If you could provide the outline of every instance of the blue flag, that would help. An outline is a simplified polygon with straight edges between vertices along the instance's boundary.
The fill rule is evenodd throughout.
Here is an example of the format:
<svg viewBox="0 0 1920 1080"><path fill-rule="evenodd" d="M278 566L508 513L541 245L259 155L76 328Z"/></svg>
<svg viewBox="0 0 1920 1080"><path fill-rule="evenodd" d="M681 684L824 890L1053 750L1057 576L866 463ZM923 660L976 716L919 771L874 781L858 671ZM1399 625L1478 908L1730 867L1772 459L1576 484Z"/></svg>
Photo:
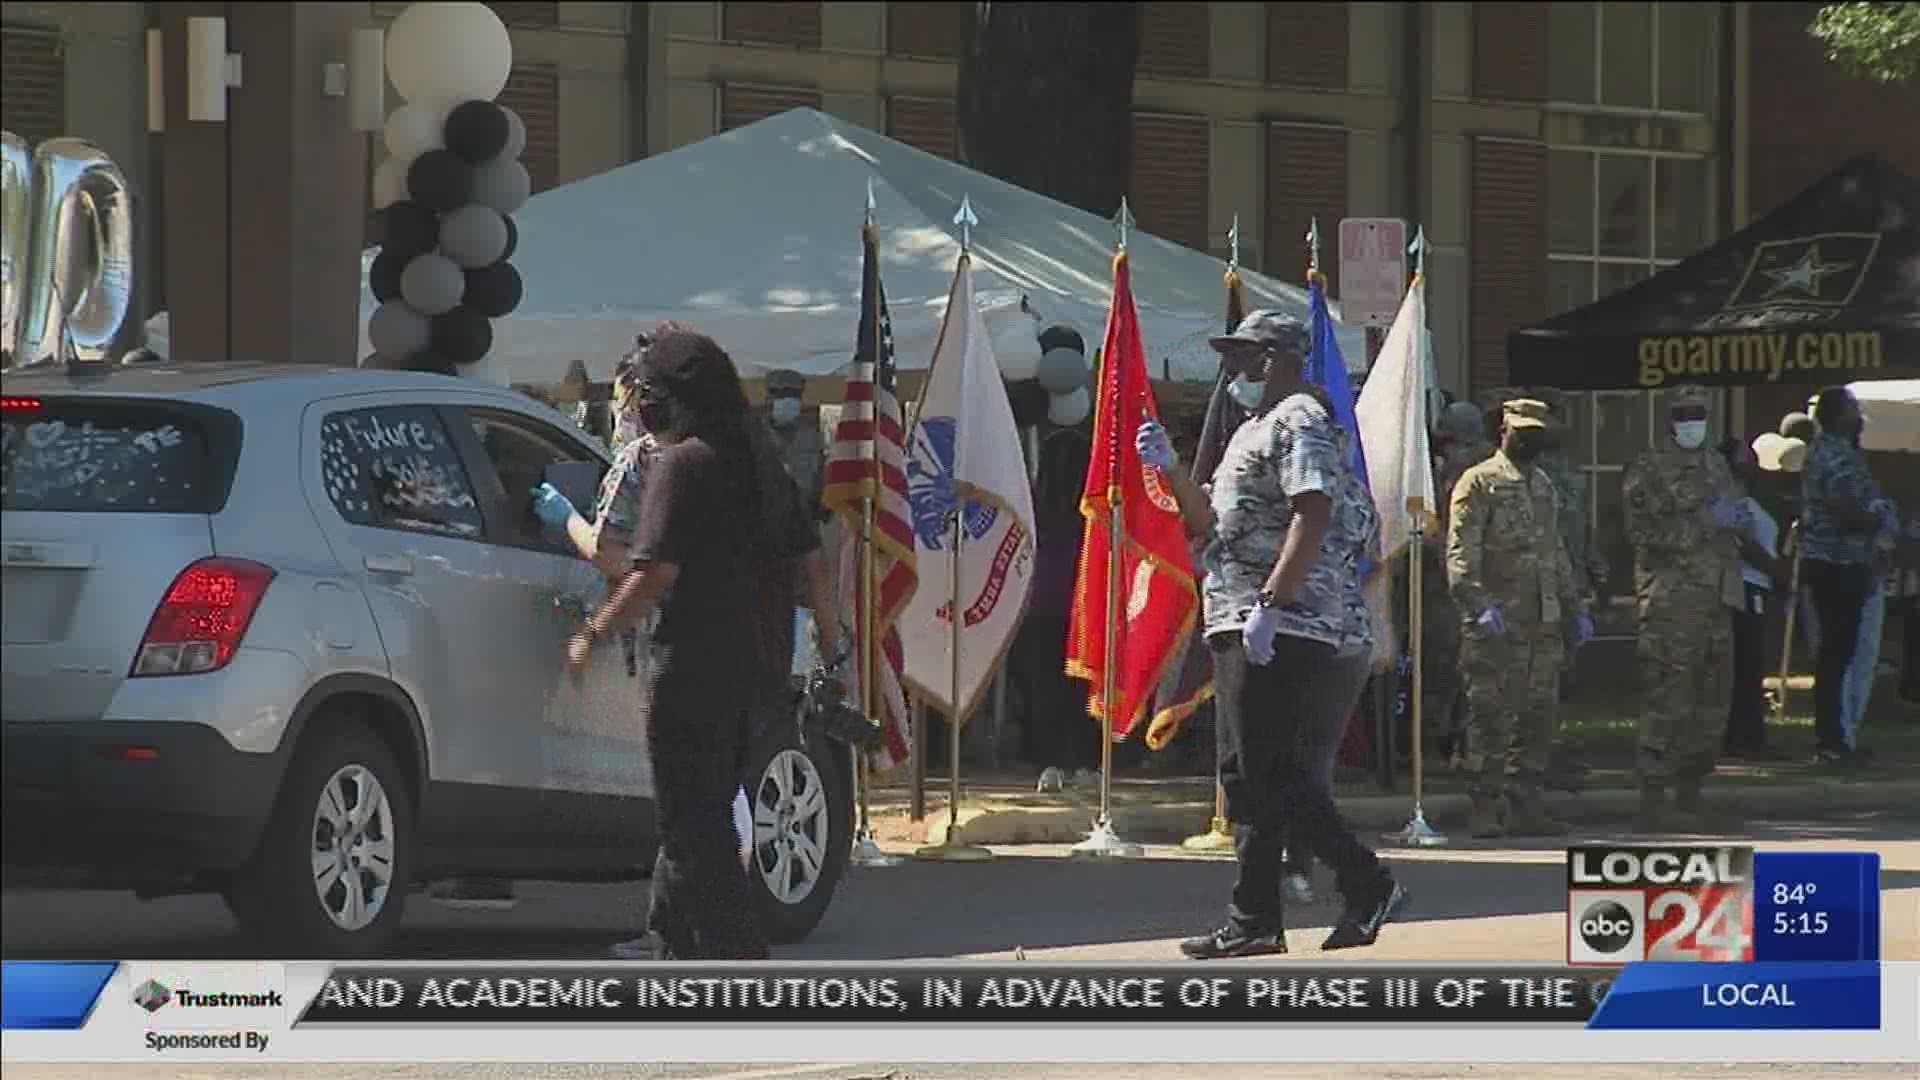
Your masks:
<svg viewBox="0 0 1920 1080"><path fill-rule="evenodd" d="M1363 486L1369 486L1369 476L1355 412L1356 397L1352 389L1346 364L1336 336L1335 325L1327 305L1324 279L1316 272L1310 275L1310 350L1304 373L1307 381L1322 388L1331 402L1335 421L1347 437L1349 463ZM1372 570L1373 561L1367 558L1360 567L1363 576Z"/></svg>

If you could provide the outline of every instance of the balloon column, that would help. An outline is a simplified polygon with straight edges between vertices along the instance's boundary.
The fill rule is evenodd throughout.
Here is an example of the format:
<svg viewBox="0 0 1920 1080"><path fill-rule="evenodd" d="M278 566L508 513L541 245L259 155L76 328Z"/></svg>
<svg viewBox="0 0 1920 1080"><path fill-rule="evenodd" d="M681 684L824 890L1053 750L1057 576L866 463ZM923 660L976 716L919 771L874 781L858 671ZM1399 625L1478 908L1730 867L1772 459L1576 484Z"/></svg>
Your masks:
<svg viewBox="0 0 1920 1080"><path fill-rule="evenodd" d="M1091 377L1085 354L1085 346L1081 335L1069 327L1055 324L1039 335L1041 355L1036 377L1041 388L1048 394L1047 420L1058 427L1073 427L1083 422L1091 412L1089 388Z"/></svg>
<svg viewBox="0 0 1920 1080"><path fill-rule="evenodd" d="M472 376L494 342L491 320L510 314L522 300L522 280L509 261L518 241L512 216L530 196L530 177L519 158L527 142L523 120L493 101L505 87L512 65L511 39L505 26L486 4L475 2L414 3L393 22L387 37L387 77L405 103L389 116L383 137L389 154L373 178L380 250L369 270L369 285L379 305L369 320L368 335L380 366Z"/></svg>

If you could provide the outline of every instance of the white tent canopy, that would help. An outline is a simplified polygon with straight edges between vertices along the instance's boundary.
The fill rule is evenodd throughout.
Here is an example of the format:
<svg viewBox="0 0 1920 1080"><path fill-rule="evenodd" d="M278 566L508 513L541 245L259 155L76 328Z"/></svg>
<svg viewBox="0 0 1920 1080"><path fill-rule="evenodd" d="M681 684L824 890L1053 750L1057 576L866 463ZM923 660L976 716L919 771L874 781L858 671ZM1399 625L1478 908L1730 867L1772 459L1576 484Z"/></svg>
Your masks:
<svg viewBox="0 0 1920 1080"><path fill-rule="evenodd" d="M496 321L492 360L510 382L556 383L576 360L602 381L639 331L662 319L681 320L715 336L750 379L782 367L817 376L842 372L850 360L857 328L862 256L858 230L870 184L897 358L903 370L923 369L932 355L960 243L954 212L968 196L979 220L972 233L978 299L997 351L1033 346L1032 334L1054 322L1074 326L1094 350L1105 330L1116 228L1108 221L810 109L798 109L536 195L515 217L520 242L512 260L525 282L525 298L512 316ZM1205 337L1218 333L1224 307L1221 260L1135 230L1128 243L1143 336L1155 377L1210 381L1216 366ZM1247 304L1307 314L1306 290L1243 270ZM1340 328L1349 366L1364 367L1364 332ZM363 330L373 305L362 268L362 357L371 352ZM149 324L150 343L164 353L165 315Z"/></svg>
<svg viewBox="0 0 1920 1080"><path fill-rule="evenodd" d="M1920 379L1858 381L1848 387L1861 406L1867 422L1861 441L1863 448L1872 451L1920 452Z"/></svg>

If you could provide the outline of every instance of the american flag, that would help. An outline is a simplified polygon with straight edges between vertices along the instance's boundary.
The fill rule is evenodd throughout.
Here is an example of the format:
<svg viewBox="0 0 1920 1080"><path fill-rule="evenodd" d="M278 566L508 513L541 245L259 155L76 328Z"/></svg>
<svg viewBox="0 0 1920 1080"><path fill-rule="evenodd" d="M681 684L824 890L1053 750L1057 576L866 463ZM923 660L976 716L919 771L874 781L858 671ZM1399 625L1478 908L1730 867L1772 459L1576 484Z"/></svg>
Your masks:
<svg viewBox="0 0 1920 1080"><path fill-rule="evenodd" d="M875 233L870 223L863 231L864 258L861 315L856 352L824 474L823 503L845 521L839 555L839 605L843 624L853 627L856 657L865 657L877 643L876 663L882 740L871 761L876 771L889 771L906 760L910 748L909 723L902 678L904 658L895 622L917 587L916 548L907 493L905 437L891 327L880 277ZM860 550L868 499L873 503L873 578L877 582L873 642L862 639L867 629L859 615L865 586ZM856 679L863 675L867 665L856 663Z"/></svg>

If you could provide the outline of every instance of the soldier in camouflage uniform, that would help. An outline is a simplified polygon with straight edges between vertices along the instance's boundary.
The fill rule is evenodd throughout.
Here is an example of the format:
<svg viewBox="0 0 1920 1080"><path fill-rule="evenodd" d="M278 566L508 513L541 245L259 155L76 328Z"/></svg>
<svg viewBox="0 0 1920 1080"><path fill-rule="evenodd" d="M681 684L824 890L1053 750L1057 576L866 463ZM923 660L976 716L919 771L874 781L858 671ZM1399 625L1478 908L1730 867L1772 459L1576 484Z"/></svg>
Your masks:
<svg viewBox="0 0 1920 1080"><path fill-rule="evenodd" d="M1639 630L1638 651L1644 685L1636 763L1642 792L1636 830L1697 829L1706 824L1700 784L1713 770L1727 715L1732 657L1731 627L1722 598L1728 580L1738 581L1739 540L1748 526L1726 460L1707 443L1708 394L1702 388L1682 387L1668 398L1672 428L1662 447L1640 454L1622 477L1627 529L1634 551Z"/></svg>
<svg viewBox="0 0 1920 1080"><path fill-rule="evenodd" d="M1558 687L1570 624L1575 648L1591 635L1591 620L1575 582L1559 532L1558 502L1551 481L1535 464L1545 444L1546 404L1522 398L1504 403L1501 450L1464 472L1451 494L1447 542L1447 573L1462 627L1461 666L1466 677L1469 712L1467 766L1473 803L1468 828L1474 837L1562 835L1566 827L1547 813L1541 793L1558 704Z"/></svg>
<svg viewBox="0 0 1920 1080"><path fill-rule="evenodd" d="M769 373L765 380L768 399L767 416L782 462L799 487L806 502L818 518L824 514L821 499L824 471L824 446L818 425L801 421L806 378L793 370L781 369Z"/></svg>

